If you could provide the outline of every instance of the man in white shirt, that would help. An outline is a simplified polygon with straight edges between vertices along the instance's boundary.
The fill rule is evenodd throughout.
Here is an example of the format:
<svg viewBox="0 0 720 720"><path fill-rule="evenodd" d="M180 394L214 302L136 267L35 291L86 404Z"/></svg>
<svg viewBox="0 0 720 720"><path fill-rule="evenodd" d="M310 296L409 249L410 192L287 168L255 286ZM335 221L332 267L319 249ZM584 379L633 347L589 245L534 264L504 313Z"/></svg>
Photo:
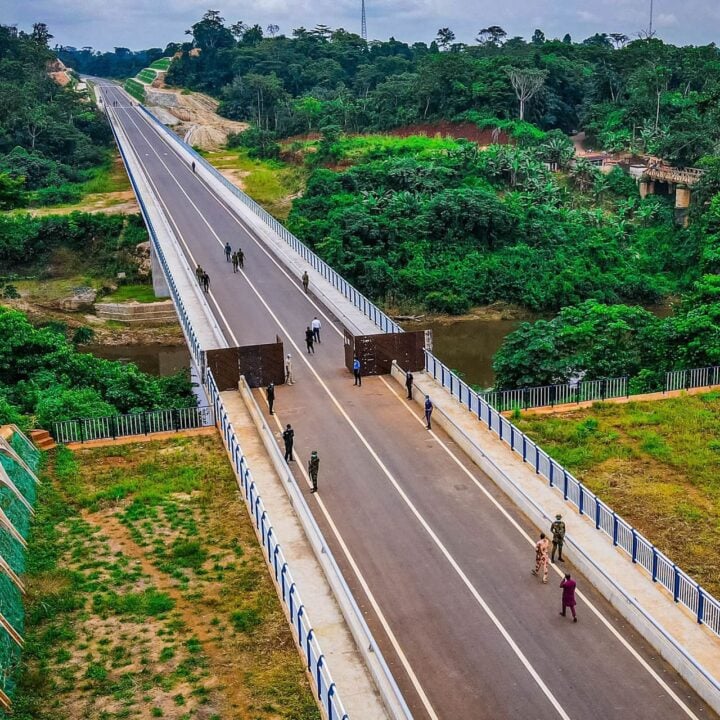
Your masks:
<svg viewBox="0 0 720 720"><path fill-rule="evenodd" d="M320 333L321 323L317 317L314 317L311 324L311 328L316 342L320 344Z"/></svg>

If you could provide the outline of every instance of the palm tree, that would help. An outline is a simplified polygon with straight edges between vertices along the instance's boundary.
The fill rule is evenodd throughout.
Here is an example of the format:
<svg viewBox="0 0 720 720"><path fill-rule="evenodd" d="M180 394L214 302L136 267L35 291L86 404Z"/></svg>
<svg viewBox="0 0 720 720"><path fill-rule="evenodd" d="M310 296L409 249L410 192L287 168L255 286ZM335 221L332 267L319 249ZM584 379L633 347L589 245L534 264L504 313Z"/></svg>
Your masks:
<svg viewBox="0 0 720 720"><path fill-rule="evenodd" d="M596 168L585 158L577 158L571 168L569 175L575 187L581 192L586 192L591 186L597 173Z"/></svg>

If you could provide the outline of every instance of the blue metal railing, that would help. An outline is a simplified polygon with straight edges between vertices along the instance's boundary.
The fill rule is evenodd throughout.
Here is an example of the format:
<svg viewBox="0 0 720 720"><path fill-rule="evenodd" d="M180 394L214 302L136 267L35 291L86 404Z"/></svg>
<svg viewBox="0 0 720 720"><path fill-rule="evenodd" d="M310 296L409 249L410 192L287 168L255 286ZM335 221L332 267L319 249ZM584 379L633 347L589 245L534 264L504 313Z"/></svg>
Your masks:
<svg viewBox="0 0 720 720"><path fill-rule="evenodd" d="M426 351L425 370L504 442L539 474L583 515L588 516L598 530L609 536L614 545L625 551L631 560L647 571L653 582L658 582L671 593L675 601L684 605L695 615L698 623L704 624L720 636L720 602L707 592L643 536L529 438L431 353Z"/></svg>
<svg viewBox="0 0 720 720"><path fill-rule="evenodd" d="M403 332L402 328L333 269L255 201L234 185L192 148L185 143L163 124L145 107L141 106L156 128L167 136L189 154L241 201L307 262L316 271L358 309L384 332L393 333Z"/></svg>
<svg viewBox="0 0 720 720"><path fill-rule="evenodd" d="M251 471L231 423L211 371L206 372L208 393L220 426L222 436L233 463L246 504L260 536L267 562L279 587L282 600L289 612L290 623L297 642L304 656L307 670L314 681L318 698L328 717L338 720L347 720L348 716L332 679L323 654L309 621L300 595L281 547L274 536L274 529L252 476Z"/></svg>

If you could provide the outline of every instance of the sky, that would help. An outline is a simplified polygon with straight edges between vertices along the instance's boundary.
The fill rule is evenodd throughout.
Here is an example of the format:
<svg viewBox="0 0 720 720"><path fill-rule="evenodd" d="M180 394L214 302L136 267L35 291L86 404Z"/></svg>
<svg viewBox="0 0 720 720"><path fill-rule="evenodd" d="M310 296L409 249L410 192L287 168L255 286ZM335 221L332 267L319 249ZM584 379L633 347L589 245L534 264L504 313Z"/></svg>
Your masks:
<svg viewBox="0 0 720 720"><path fill-rule="evenodd" d="M111 50L117 45L135 50L163 46L170 42L186 41L185 31L210 7L219 10L228 23L240 20L250 24L275 24L288 36L294 28L302 26L311 29L319 23L360 33L360 0L205 0L27 0L0 0L0 24L10 24L29 31L34 22L46 22L55 38L50 42L79 47L90 46L100 50ZM454 30L458 41L472 43L480 28L499 24L510 36L519 35L529 39L535 28L541 28L548 38L561 37L568 32L576 42L599 32L621 32L631 36L648 27L650 0L504 0L500 3L480 0L366 0L368 39L386 39L391 36L407 42L431 41L441 26ZM673 44L706 44L720 40L720 0L654 0L654 24L658 37Z"/></svg>

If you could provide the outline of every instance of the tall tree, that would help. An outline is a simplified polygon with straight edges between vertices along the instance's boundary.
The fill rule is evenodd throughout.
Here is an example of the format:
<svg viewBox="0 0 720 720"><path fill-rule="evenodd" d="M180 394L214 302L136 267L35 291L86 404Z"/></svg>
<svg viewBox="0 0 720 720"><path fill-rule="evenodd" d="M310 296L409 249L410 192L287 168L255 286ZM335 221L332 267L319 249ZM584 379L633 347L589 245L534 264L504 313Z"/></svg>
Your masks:
<svg viewBox="0 0 720 720"><path fill-rule="evenodd" d="M436 38L436 42L438 46L441 50L447 50L452 44L455 40L456 37L454 32L450 29L446 27L438 29Z"/></svg>
<svg viewBox="0 0 720 720"><path fill-rule="evenodd" d="M543 87L549 71L543 69L510 67L505 69L509 77L519 103L519 119L524 121L526 105L538 92Z"/></svg>

